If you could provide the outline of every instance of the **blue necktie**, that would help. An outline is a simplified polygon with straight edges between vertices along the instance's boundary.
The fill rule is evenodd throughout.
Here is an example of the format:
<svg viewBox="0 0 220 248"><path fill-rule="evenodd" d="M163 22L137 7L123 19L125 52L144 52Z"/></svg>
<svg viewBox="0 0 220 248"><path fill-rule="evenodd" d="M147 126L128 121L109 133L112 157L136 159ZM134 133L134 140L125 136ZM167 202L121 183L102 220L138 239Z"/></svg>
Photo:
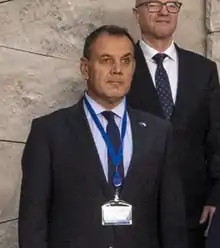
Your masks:
<svg viewBox="0 0 220 248"><path fill-rule="evenodd" d="M118 126L116 125L114 117L115 114L111 111L105 111L101 114L105 117L108 122L106 130L106 132L113 147L116 154L118 154L118 152L121 142L121 138ZM116 168L112 161L108 153L108 181L111 185L113 182L113 177L116 170ZM118 171L123 181L124 177L124 173L123 162L122 160L120 164L118 167Z"/></svg>
<svg viewBox="0 0 220 248"><path fill-rule="evenodd" d="M168 75L163 65L163 62L167 55L162 53L157 53L153 58L157 64L157 67L155 75L155 80L157 92L159 99L165 118L169 120L171 117L173 112L174 106L170 84L169 80Z"/></svg>

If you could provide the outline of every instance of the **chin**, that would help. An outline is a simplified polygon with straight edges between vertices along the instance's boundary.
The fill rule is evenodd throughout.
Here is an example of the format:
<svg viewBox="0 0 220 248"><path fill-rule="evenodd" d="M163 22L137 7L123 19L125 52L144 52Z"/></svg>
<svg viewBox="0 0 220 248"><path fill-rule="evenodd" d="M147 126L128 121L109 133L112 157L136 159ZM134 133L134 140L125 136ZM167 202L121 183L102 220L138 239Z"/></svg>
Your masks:
<svg viewBox="0 0 220 248"><path fill-rule="evenodd" d="M168 39L170 39L172 37L172 33L168 32L170 33L164 32L158 32L156 35L157 39L165 39L163 40Z"/></svg>
<svg viewBox="0 0 220 248"><path fill-rule="evenodd" d="M159 31L155 34L160 38L167 38L172 37L173 33L173 31L167 28L168 29L157 30Z"/></svg>
<svg viewBox="0 0 220 248"><path fill-rule="evenodd" d="M107 98L111 101L117 101L123 98L125 96L123 95L119 94L121 95L117 94L119 95L113 94L115 95L108 95Z"/></svg>
<svg viewBox="0 0 220 248"><path fill-rule="evenodd" d="M124 95L120 94L115 95L117 94L112 94L107 96L106 95L106 99L108 99L109 103L114 103L118 102L124 98Z"/></svg>
<svg viewBox="0 0 220 248"><path fill-rule="evenodd" d="M110 87L112 88L108 88L108 91L107 89L105 93L106 97L108 97L110 99L121 99L127 94L128 90L127 88L123 87Z"/></svg>

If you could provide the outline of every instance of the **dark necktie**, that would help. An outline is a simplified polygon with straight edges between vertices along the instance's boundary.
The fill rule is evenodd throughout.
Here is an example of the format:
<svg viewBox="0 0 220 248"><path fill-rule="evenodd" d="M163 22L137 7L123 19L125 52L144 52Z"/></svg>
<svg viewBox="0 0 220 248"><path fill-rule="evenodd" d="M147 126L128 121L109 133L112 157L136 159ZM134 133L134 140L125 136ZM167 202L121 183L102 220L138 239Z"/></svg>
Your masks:
<svg viewBox="0 0 220 248"><path fill-rule="evenodd" d="M159 99L165 118L169 120L171 117L173 112L174 106L169 80L168 75L163 65L163 62L167 55L162 53L157 53L153 58L157 64L157 67L155 75L155 80L157 92Z"/></svg>
<svg viewBox="0 0 220 248"><path fill-rule="evenodd" d="M119 129L115 122L114 117L115 114L111 111L105 111L101 114L105 117L108 122L106 130L106 132L113 147L116 155L117 154L121 143L121 139ZM116 169L115 165L114 165L110 156L108 152L108 181L111 185L113 181L114 172L115 174ZM120 164L118 167L118 171L123 181L124 177L124 173L123 162L122 160Z"/></svg>

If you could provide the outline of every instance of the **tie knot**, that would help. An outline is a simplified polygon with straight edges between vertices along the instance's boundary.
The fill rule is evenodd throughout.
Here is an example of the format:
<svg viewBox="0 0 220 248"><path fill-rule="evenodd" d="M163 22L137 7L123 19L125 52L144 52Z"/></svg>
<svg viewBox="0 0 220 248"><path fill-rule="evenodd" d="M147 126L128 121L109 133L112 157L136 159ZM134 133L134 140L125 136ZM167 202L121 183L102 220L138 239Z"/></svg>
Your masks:
<svg viewBox="0 0 220 248"><path fill-rule="evenodd" d="M163 63L164 59L168 56L167 55L163 53L159 53L154 56L153 57L154 60L158 65Z"/></svg>
<svg viewBox="0 0 220 248"><path fill-rule="evenodd" d="M103 111L102 114L106 119L108 122L114 120L114 116L115 114L111 111Z"/></svg>

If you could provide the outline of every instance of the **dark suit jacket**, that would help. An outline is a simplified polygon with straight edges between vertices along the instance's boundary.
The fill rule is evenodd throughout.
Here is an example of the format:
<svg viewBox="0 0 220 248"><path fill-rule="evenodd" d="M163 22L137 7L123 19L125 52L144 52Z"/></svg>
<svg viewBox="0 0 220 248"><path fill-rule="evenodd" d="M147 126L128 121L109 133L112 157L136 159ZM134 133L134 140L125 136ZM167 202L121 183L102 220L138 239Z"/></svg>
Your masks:
<svg viewBox="0 0 220 248"><path fill-rule="evenodd" d="M206 248L219 248L220 246L220 207L218 206L215 214L213 218L211 226L209 232L207 241Z"/></svg>
<svg viewBox="0 0 220 248"><path fill-rule="evenodd" d="M133 137L133 155L121 194L122 199L133 205L133 225L125 227L103 227L101 223L101 206L113 198L113 193L105 178L96 148L84 112L81 102L73 107L61 110L33 121L32 126L24 152L22 162L23 175L21 192L19 218L19 243L21 248L106 248L110 247L119 248L185 248L185 234L183 200L180 181L177 176L173 164L169 163L170 137L170 130L169 123L143 112L129 110ZM145 122L148 127L143 127L139 122Z"/></svg>
<svg viewBox="0 0 220 248"><path fill-rule="evenodd" d="M171 121L173 127L174 141L174 156L179 160L178 164L182 178L185 195L187 214L187 221L188 227L193 228L199 225L199 220L203 206L207 204L215 205L219 200L219 175L213 174L213 168L220 168L220 161L214 152L217 145L216 134L220 129L216 124L220 114L220 105L217 104L218 98L216 94L219 90L219 84L216 64L213 62L195 53L181 49L176 45L179 61L179 70L177 95L174 112ZM164 118L154 85L148 67L141 49L138 42L136 46L136 69L131 89L128 98L128 102L133 108L142 110L158 116Z"/></svg>

